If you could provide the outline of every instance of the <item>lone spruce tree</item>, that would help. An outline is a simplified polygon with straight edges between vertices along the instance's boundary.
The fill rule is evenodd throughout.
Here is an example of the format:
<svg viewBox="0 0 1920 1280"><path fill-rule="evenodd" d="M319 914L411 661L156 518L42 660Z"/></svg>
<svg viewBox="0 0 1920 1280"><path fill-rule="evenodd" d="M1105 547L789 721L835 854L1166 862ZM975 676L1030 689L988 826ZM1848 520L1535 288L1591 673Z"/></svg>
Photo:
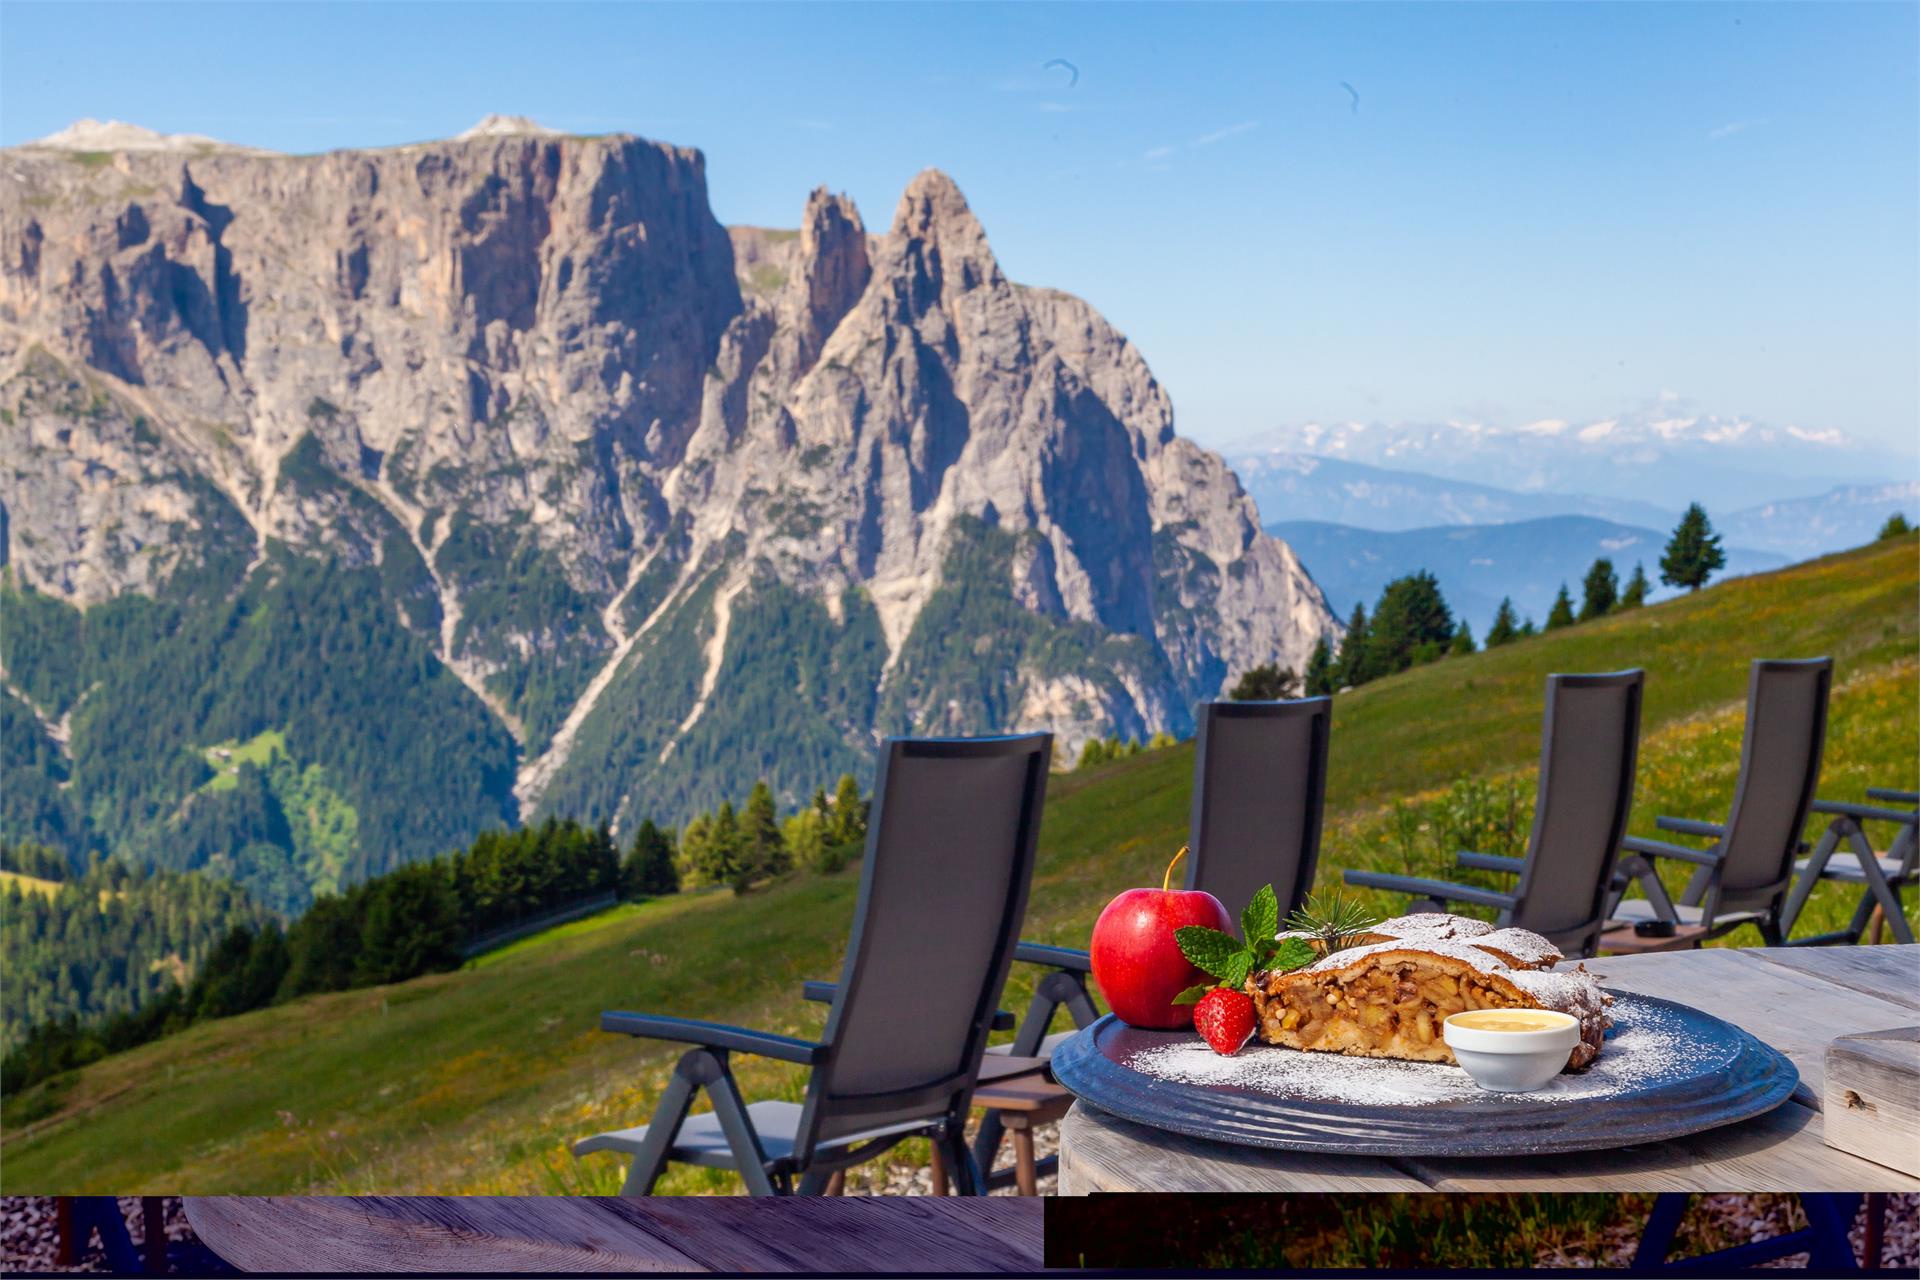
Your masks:
<svg viewBox="0 0 1920 1280"><path fill-rule="evenodd" d="M1470 655L1476 651L1476 645L1468 622L1463 618L1459 623L1450 643L1448 652L1450 656L1459 656Z"/></svg>
<svg viewBox="0 0 1920 1280"><path fill-rule="evenodd" d="M636 834L622 868L621 886L622 896L631 899L665 895L679 892L679 875L674 863L674 850L671 838L649 818L643 821Z"/></svg>
<svg viewBox="0 0 1920 1280"><path fill-rule="evenodd" d="M1305 694L1310 697L1326 695L1334 692L1334 658L1331 646L1324 635L1317 639L1307 662L1303 678Z"/></svg>
<svg viewBox="0 0 1920 1280"><path fill-rule="evenodd" d="M1633 573L1623 590L1619 601L1616 607L1621 610L1633 609L1644 606L1650 589L1650 584L1645 574L1643 564L1636 562Z"/></svg>
<svg viewBox="0 0 1920 1280"><path fill-rule="evenodd" d="M1567 586L1563 583L1548 613L1544 629L1550 631L1572 625L1576 621L1569 592Z"/></svg>
<svg viewBox="0 0 1920 1280"><path fill-rule="evenodd" d="M742 825L743 863L749 877L782 875L791 868L792 860L778 823L774 798L768 783L761 779L753 787L745 808Z"/></svg>
<svg viewBox="0 0 1920 1280"><path fill-rule="evenodd" d="M1490 649L1507 644L1518 638L1520 634L1516 612L1509 597L1503 597L1487 634L1484 647Z"/></svg>
<svg viewBox="0 0 1920 1280"><path fill-rule="evenodd" d="M1883 541L1901 537L1913 531L1913 526L1903 513L1897 512L1890 515L1879 531L1876 540Z"/></svg>
<svg viewBox="0 0 1920 1280"><path fill-rule="evenodd" d="M1371 678L1366 656L1368 647L1369 623L1363 604L1356 603L1340 646L1333 679L1336 687L1348 686L1357 687Z"/></svg>
<svg viewBox="0 0 1920 1280"><path fill-rule="evenodd" d="M1583 600L1578 617L1582 622L1603 616L1615 607L1619 594L1619 584L1612 562L1604 557L1593 562L1583 582Z"/></svg>
<svg viewBox="0 0 1920 1280"><path fill-rule="evenodd" d="M1662 583L1696 591L1707 582L1713 573L1724 567L1726 559L1719 537L1713 530L1704 509L1697 502L1690 505L1673 533L1660 561Z"/></svg>

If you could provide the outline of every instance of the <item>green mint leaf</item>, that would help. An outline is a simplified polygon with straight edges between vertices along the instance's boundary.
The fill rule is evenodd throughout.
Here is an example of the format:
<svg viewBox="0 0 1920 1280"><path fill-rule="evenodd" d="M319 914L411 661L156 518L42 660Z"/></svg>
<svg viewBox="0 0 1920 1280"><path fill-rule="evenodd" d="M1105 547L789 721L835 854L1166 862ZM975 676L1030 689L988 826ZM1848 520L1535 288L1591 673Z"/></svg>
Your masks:
<svg viewBox="0 0 1920 1280"><path fill-rule="evenodd" d="M1200 984L1187 988L1174 997L1171 1003L1178 1005L1184 1005L1195 1004L1209 992L1214 989L1214 984Z"/></svg>
<svg viewBox="0 0 1920 1280"><path fill-rule="evenodd" d="M1318 954L1306 940L1298 937L1290 937L1280 943L1270 963L1270 967L1281 972L1290 972L1304 967L1319 959Z"/></svg>
<svg viewBox="0 0 1920 1280"><path fill-rule="evenodd" d="M1175 940L1185 958L1204 972L1223 980L1227 977L1232 957L1245 949L1229 934L1204 926L1183 926L1175 930Z"/></svg>
<svg viewBox="0 0 1920 1280"><path fill-rule="evenodd" d="M1257 950L1275 938L1279 927L1279 912L1276 893L1270 883L1256 893L1241 915L1242 934L1249 946Z"/></svg>
<svg viewBox="0 0 1920 1280"><path fill-rule="evenodd" d="M1243 948L1235 953L1230 959L1228 973L1222 976L1225 984L1235 989L1242 988L1254 964L1254 957L1251 951Z"/></svg>

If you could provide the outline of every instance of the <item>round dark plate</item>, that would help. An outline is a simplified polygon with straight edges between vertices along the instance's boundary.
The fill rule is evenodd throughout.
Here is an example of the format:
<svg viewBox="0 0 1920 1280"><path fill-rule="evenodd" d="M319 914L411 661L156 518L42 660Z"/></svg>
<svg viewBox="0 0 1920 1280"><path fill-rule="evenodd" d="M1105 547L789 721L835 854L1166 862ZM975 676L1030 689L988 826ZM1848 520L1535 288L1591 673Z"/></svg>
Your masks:
<svg viewBox="0 0 1920 1280"><path fill-rule="evenodd" d="M1302 1074L1323 1061L1331 1073L1356 1060L1338 1055L1309 1053L1253 1042L1239 1055L1291 1054L1265 1082L1203 1080L1210 1073L1259 1075L1259 1061L1210 1060L1194 1032L1133 1029L1109 1014L1059 1046L1051 1057L1056 1080L1088 1103L1130 1121L1214 1141L1273 1148L1373 1155L1438 1156L1502 1156L1603 1149L1675 1138L1763 1114L1787 1100L1799 1082L1796 1068L1784 1055L1730 1024L1688 1006L1648 996L1613 991L1614 1028L1598 1062L1584 1074L1564 1074L1540 1094L1510 1095L1478 1090L1458 1068L1437 1064L1378 1064L1412 1084L1407 1102L1331 1100L1321 1081ZM1194 1068L1142 1069L1134 1060L1157 1050Z"/></svg>

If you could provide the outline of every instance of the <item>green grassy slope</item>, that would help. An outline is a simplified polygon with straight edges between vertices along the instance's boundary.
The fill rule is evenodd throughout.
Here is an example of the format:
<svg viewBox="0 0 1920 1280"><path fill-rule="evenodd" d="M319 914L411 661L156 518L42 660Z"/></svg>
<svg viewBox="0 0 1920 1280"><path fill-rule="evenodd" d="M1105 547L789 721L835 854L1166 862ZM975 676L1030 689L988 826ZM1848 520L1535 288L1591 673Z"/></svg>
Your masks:
<svg viewBox="0 0 1920 1280"><path fill-rule="evenodd" d="M715 892L621 908L522 942L462 971L386 988L319 997L199 1027L54 1082L53 1114L31 1125L5 1124L3 1177L7 1192L612 1192L619 1179L610 1156L576 1163L564 1151L570 1137L644 1120L674 1058L672 1047L623 1041L594 1030L602 1008L662 1009L805 1035L819 1032L824 1011L797 999L801 979L835 973L857 882L853 874L800 878L743 900ZM1336 883L1339 867L1399 865L1387 845L1394 799L1436 795L1463 775L1530 784L1544 674L1643 665L1650 674L1634 830L1650 833L1655 812L1715 817L1731 798L1748 658L1831 653L1839 662L1822 794L1858 798L1867 785L1916 785L1920 539L1910 538L1702 591L1697 596L1389 678L1337 699L1322 885ZM1192 747L1182 745L1052 780L1027 937L1082 945L1096 911L1119 889L1151 880L1184 837ZM740 1058L751 1097L799 1097L799 1071ZM1824 928L1850 911L1852 896L1823 888L1802 929ZM725 1190L719 1174L677 1170L673 1190ZM1016 971L1008 1005L1021 1007L1033 975ZM30 1097L7 1101L7 1116L26 1114Z"/></svg>

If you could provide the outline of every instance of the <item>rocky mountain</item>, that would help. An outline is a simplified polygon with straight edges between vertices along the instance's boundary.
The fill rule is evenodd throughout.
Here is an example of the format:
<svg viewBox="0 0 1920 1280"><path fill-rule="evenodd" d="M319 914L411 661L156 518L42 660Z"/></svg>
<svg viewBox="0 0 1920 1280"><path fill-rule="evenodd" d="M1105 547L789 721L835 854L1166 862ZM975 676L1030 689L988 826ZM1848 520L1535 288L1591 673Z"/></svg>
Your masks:
<svg viewBox="0 0 1920 1280"><path fill-rule="evenodd" d="M1838 486L1818 495L1772 501L1729 513L1716 521L1716 527L1730 541L1802 558L1862 545L1872 540L1891 515L1902 514L1911 521L1920 520L1920 479L1904 479L1875 484Z"/></svg>
<svg viewBox="0 0 1920 1280"><path fill-rule="evenodd" d="M1659 562L1668 534L1662 531L1583 516L1566 515L1511 522L1381 531L1317 521L1278 521L1267 526L1313 565L1317 579L1334 609L1349 611L1360 602L1371 612L1389 580L1422 570L1433 573L1456 618L1468 621L1478 639L1484 637L1502 598L1511 598L1518 612L1542 624L1560 586L1566 584L1578 606L1585 574L1596 559L1610 559L1623 586L1637 562L1644 567L1658 600L1677 593L1659 585ZM1788 559L1778 554L1727 545L1727 565L1719 576L1736 576L1781 567Z"/></svg>
<svg viewBox="0 0 1920 1280"><path fill-rule="evenodd" d="M361 819L360 869L421 854L485 821L555 812L597 820L674 819L768 778L790 799L869 759L878 735L1053 728L1073 750L1089 736L1188 729L1192 705L1259 661L1298 663L1337 622L1289 547L1260 530L1253 505L1221 458L1175 435L1172 404L1135 348L1081 299L1007 280L961 191L935 170L910 183L885 234L870 234L849 199L816 190L793 232L721 227L709 210L701 153L627 136L562 138L495 117L457 141L290 158L211 147L93 151L43 144L0 154L0 473L12 625L0 629L10 752L43 763L38 809L1 816L109 845L177 831L213 802L207 750L279 734L294 777L313 775ZM403 841L366 817L382 788L434 809ZM278 782L245 838L277 848L271 800L287 811L289 860L300 864L298 823ZM138 706L142 750L115 748Z"/></svg>

